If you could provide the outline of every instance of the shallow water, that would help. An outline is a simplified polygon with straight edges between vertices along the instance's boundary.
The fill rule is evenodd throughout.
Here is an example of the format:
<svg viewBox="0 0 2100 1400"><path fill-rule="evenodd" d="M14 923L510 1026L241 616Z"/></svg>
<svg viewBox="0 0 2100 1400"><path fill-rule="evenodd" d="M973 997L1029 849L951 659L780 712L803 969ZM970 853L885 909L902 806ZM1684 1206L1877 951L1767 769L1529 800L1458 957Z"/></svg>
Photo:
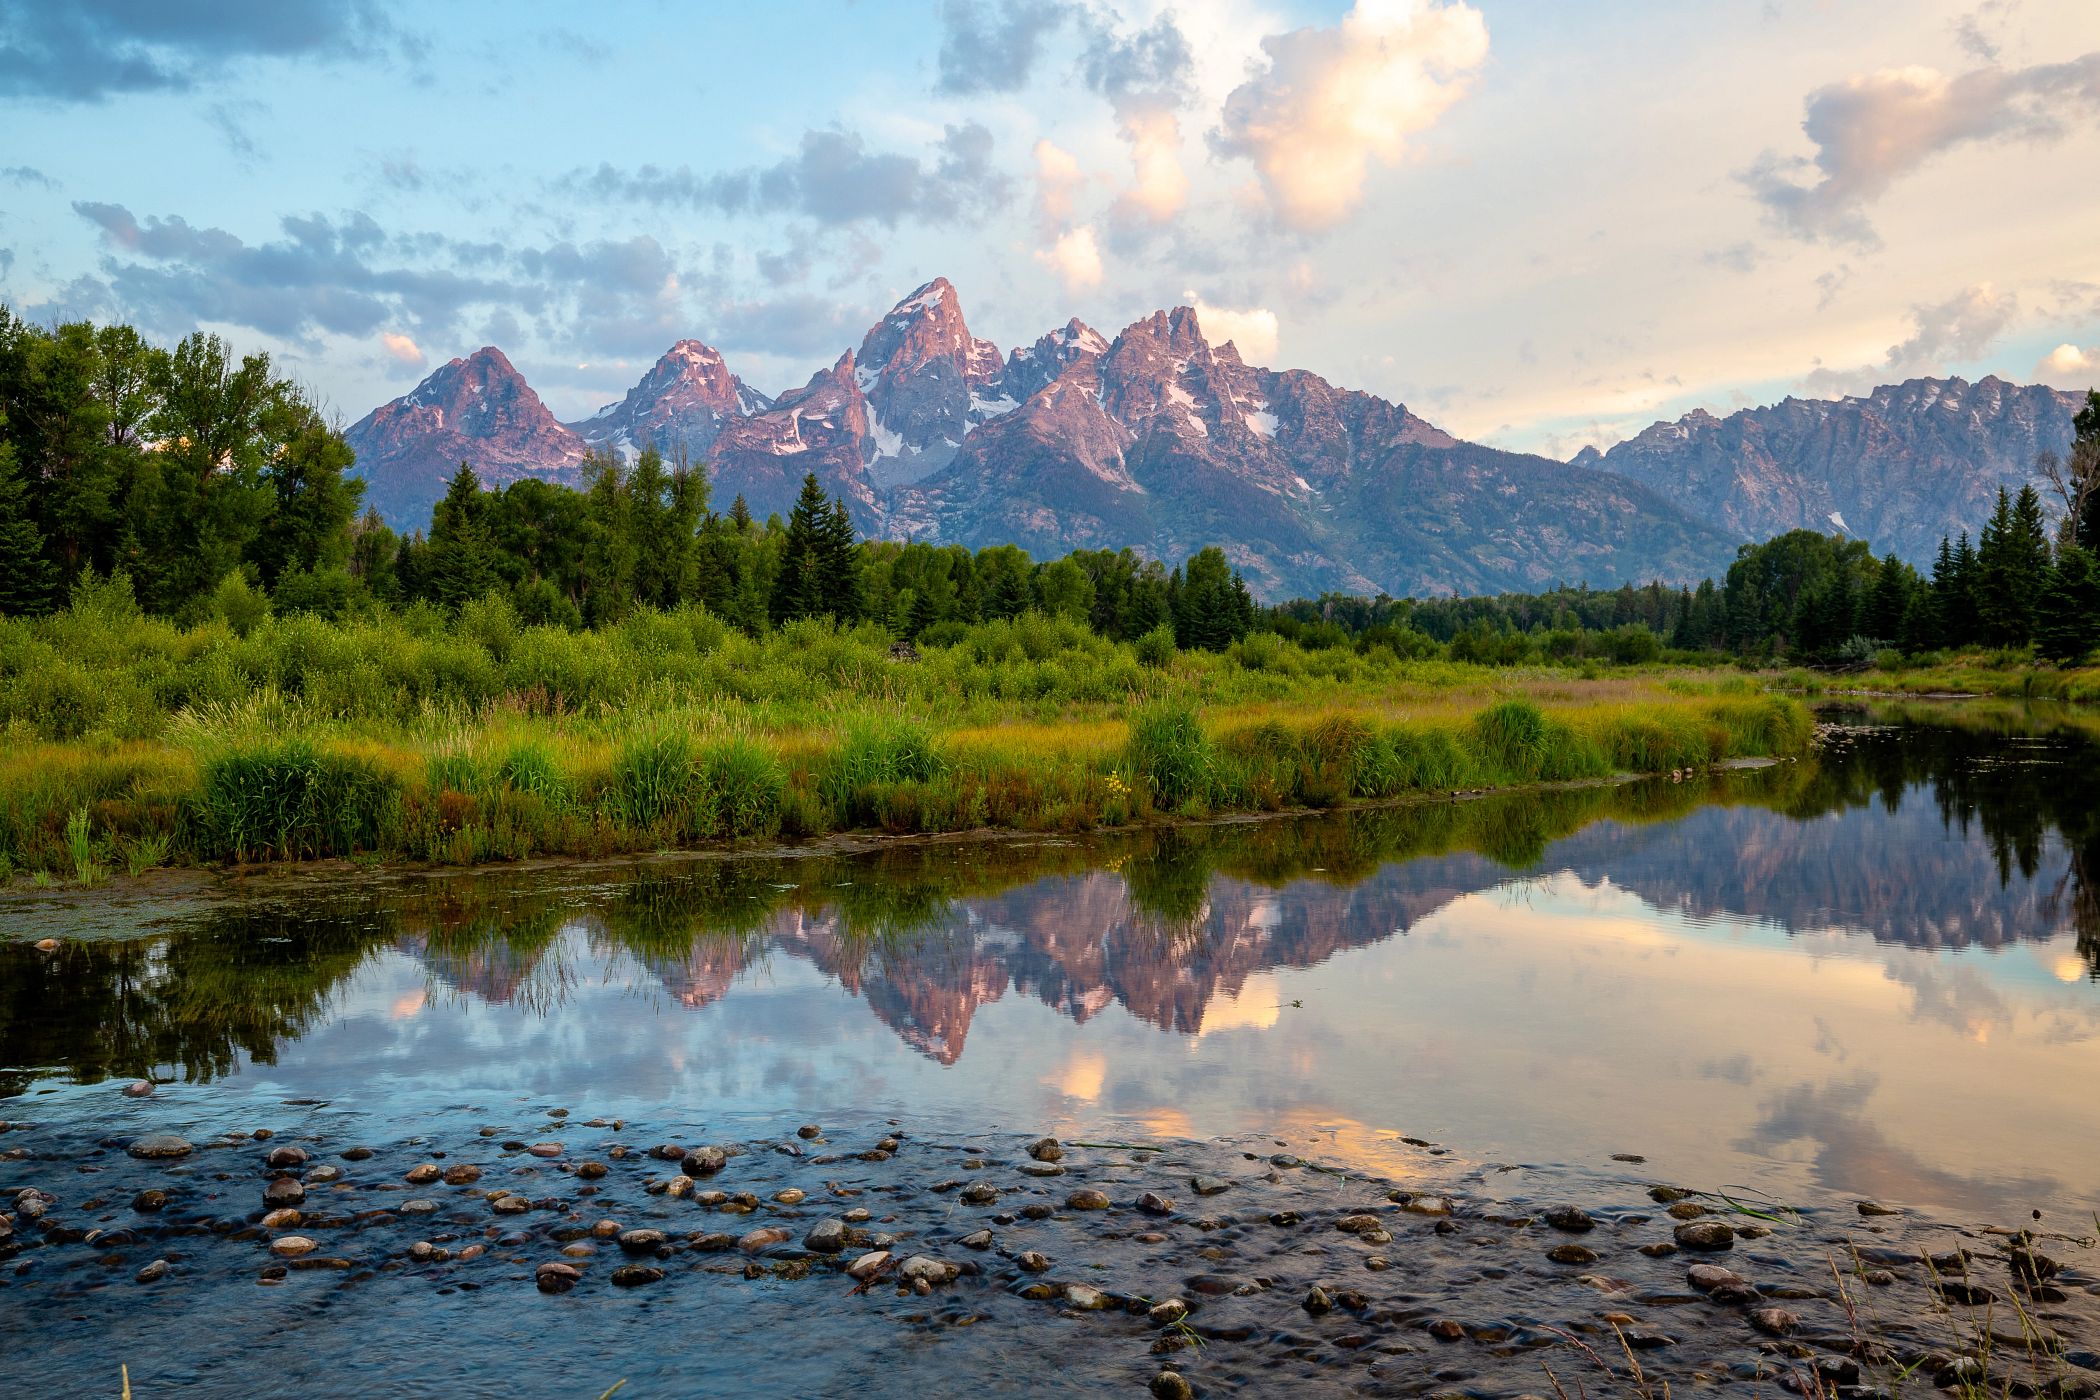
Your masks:
<svg viewBox="0 0 2100 1400"><path fill-rule="evenodd" d="M1756 772L1103 839L905 847L849 858L644 863L628 869L420 877L200 909L147 936L79 937L54 954L0 944L0 1150L26 1142L27 1160L0 1159L0 1190L54 1183L63 1151L169 1130L199 1141L266 1127L286 1141L456 1142L560 1108L733 1140L782 1134L804 1120L958 1136L1055 1132L1069 1139L1259 1138L1307 1157L1405 1182L1522 1163L1519 1181L1680 1182L1826 1210L1867 1197L1938 1217L2081 1231L2100 1207L2091 1090L2100 1073L2100 755L2072 729L2019 733L1973 722L1842 727L1816 758ZM0 1311L91 1358L111 1321L77 1299L72 1331L28 1278L0 1277ZM212 1340L154 1340L166 1377L222 1391L240 1371ZM446 1292L435 1313L517 1345L538 1324ZM750 1316L806 1328L805 1304L768 1295ZM310 1332L307 1356L356 1355L352 1337ZM150 1099L117 1094L133 1075L160 1081ZM223 1292L200 1315L247 1306Z"/></svg>
<svg viewBox="0 0 2100 1400"><path fill-rule="evenodd" d="M1189 1136L1270 1132L1375 1166L1398 1136L1438 1140L1478 1159L1596 1164L1631 1151L1678 1179L1865 1194L1971 1219L2100 1209L2090 1089L2100 1078L2100 931L2094 924L2096 753L2076 737L1912 727L1846 731L1819 758L1758 773L1066 845L899 850L864 858L652 868L639 873L440 879L386 895L219 911L157 938L70 943L58 956L0 947L0 1116L81 1119L103 1132L239 1128L288 1099L327 1100L332 1110L401 1120L521 1096L629 1118L678 1112L751 1121L871 1112L950 1130ZM104 1075L165 1080L154 1100L120 1099Z"/></svg>

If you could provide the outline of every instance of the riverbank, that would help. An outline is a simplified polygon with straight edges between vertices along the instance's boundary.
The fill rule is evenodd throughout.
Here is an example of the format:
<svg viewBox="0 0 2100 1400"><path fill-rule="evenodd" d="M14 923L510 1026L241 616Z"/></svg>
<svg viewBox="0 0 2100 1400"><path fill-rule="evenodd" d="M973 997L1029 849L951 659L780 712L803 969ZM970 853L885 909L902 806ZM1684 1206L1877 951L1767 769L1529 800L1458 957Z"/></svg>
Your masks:
<svg viewBox="0 0 2100 1400"><path fill-rule="evenodd" d="M884 659L829 703L795 707L670 691L619 709L540 714L502 701L394 720L334 718L269 691L238 707L178 710L142 737L20 738L0 767L0 872L40 888L171 866L339 857L367 864L469 864L551 857L595 858L740 842L805 841L838 833L1080 832L1241 813L1278 812L1636 774L1698 771L1729 760L1799 753L1812 733L1805 707L1737 678L1695 673L1588 680L1569 673L1393 664L1285 683L1266 673L1249 699L1245 667L1223 658L1177 661L1121 700L996 699L923 685L922 662Z"/></svg>
<svg viewBox="0 0 2100 1400"><path fill-rule="evenodd" d="M2015 1231L1925 1219L1894 1201L1769 1201L1717 1184L1654 1180L1636 1154L1571 1168L1473 1162L1426 1140L1391 1138L1386 1169L1323 1156L1321 1142L1058 1142L1009 1133L950 1135L892 1121L778 1125L737 1139L695 1122L628 1123L545 1104L486 1105L471 1135L374 1139L323 1104L292 1102L256 1124L206 1130L186 1101L126 1100L111 1086L113 1138L44 1129L29 1102L0 1137L1 1313L11 1383L32 1392L99 1386L122 1365L142 1396L178 1384L214 1393L331 1386L349 1373L388 1393L457 1393L500 1376L504 1394L799 1393L938 1394L966 1375L1023 1388L1170 1396L1274 1393L1296 1386L1387 1394L1650 1394L1722 1383L1859 1397L1933 1385L1973 1395L2091 1396L2100 1380L2100 1283L2091 1235L2028 1221Z"/></svg>

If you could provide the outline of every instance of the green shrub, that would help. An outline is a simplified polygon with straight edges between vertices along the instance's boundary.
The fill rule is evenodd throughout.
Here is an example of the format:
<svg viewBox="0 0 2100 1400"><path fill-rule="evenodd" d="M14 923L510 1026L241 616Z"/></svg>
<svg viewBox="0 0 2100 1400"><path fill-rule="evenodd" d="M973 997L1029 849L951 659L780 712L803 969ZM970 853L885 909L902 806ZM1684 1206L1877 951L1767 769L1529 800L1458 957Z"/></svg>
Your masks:
<svg viewBox="0 0 2100 1400"><path fill-rule="evenodd" d="M1137 638L1133 645L1137 660L1143 665L1154 668L1164 668L1172 664L1177 654L1175 635L1170 625L1163 623Z"/></svg>
<svg viewBox="0 0 2100 1400"><path fill-rule="evenodd" d="M558 807L566 799L568 785L556 762L542 745L529 742L512 747L498 766L497 775L502 783L518 793L534 796L550 807Z"/></svg>

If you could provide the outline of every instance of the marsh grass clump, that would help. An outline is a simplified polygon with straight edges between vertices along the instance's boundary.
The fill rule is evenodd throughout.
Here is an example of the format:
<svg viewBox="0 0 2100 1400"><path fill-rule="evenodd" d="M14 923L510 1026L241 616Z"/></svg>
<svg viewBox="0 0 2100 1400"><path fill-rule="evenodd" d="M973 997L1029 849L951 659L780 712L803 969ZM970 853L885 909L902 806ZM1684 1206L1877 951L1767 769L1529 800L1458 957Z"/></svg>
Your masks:
<svg viewBox="0 0 2100 1400"><path fill-rule="evenodd" d="M365 758L319 751L309 741L295 740L281 744L227 752L205 764L201 806L215 849L236 859L343 856L378 848L399 799L399 782Z"/></svg>
<svg viewBox="0 0 2100 1400"><path fill-rule="evenodd" d="M932 784L949 769L935 750L931 732L922 724L900 717L891 716L855 721L848 728L842 745L831 755L818 780L818 795L838 826L880 824L888 791L910 784Z"/></svg>
<svg viewBox="0 0 2100 1400"><path fill-rule="evenodd" d="M702 793L691 740L682 730L661 729L636 736L621 749L613 764L610 788L620 816L635 827L652 828L687 814Z"/></svg>
<svg viewBox="0 0 2100 1400"><path fill-rule="evenodd" d="M1160 702L1140 708L1130 717L1127 755L1129 766L1143 781L1156 807L1173 812L1207 795L1214 761L1211 746L1191 706L1182 703Z"/></svg>
<svg viewBox="0 0 2100 1400"><path fill-rule="evenodd" d="M773 836L781 828L787 776L777 759L750 738L738 737L717 743L706 750L700 762L702 786L706 794L706 829L696 828L696 834L705 837L745 838Z"/></svg>

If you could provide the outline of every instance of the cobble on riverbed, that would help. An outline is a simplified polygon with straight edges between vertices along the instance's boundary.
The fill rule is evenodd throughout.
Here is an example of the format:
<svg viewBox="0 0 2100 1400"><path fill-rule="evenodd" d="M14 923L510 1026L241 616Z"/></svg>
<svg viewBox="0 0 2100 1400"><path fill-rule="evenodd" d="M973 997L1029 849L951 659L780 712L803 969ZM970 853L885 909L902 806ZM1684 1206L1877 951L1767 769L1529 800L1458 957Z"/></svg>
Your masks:
<svg viewBox="0 0 2100 1400"><path fill-rule="evenodd" d="M594 1393L627 1378L626 1394L1073 1393L1654 1394L1668 1387L1781 1388L1859 1400L1937 1385L2076 1400L2100 1390L2100 1282L2090 1239L1950 1226L1880 1203L1831 1200L1747 1213L1732 1199L1646 1178L1632 1159L1620 1175L1457 1164L1424 1144L1404 1181L1298 1158L1273 1141L1096 1145L1012 1136L921 1136L904 1123L782 1124L777 1136L722 1141L690 1128L579 1118L557 1109L446 1138L356 1141L290 1130L186 1140L172 1132L92 1141L18 1121L0 1139L0 1377L16 1395L100 1390L121 1361L139 1392L250 1393L259 1382L342 1386L347 1365L373 1393Z"/></svg>

